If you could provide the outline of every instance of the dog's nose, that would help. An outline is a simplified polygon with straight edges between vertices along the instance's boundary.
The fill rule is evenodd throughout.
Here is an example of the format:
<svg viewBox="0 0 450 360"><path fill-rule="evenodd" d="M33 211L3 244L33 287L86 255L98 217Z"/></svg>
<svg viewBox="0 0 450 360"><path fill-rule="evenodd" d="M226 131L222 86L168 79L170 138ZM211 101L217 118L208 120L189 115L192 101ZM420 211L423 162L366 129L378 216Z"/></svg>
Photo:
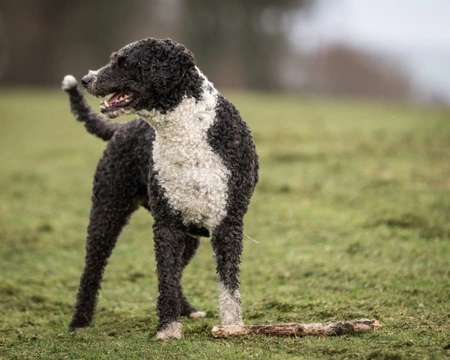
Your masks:
<svg viewBox="0 0 450 360"><path fill-rule="evenodd" d="M81 80L81 84L82 82L83 87L87 88L87 86L91 83L93 79L92 76L88 75L84 76Z"/></svg>

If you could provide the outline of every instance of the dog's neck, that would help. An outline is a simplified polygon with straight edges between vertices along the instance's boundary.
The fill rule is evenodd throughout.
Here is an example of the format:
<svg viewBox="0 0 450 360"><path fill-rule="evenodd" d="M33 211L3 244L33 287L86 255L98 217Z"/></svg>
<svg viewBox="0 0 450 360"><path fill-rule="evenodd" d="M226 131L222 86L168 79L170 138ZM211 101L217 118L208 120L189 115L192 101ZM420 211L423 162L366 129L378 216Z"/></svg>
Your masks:
<svg viewBox="0 0 450 360"><path fill-rule="evenodd" d="M193 97L184 96L181 102L174 109L164 112L154 109L150 110L142 110L137 113L141 116L155 129L157 137L164 141L177 140L184 139L192 141L199 140L215 120L215 110L218 92L210 81L197 69L200 76L203 80L200 100Z"/></svg>

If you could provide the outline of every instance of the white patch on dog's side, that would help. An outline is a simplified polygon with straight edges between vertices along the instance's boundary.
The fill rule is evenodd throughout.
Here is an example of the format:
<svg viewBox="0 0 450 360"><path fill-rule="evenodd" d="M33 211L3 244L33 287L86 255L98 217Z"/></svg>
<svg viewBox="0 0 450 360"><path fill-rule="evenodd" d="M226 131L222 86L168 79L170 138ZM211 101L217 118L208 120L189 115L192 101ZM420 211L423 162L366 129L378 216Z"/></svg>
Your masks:
<svg viewBox="0 0 450 360"><path fill-rule="evenodd" d="M71 75L66 75L63 80L62 83L62 89L65 91L67 91L77 86L77 81L75 77Z"/></svg>
<svg viewBox="0 0 450 360"><path fill-rule="evenodd" d="M164 190L170 206L181 214L184 225L190 224L208 229L210 232L219 224L226 214L227 196L227 185L230 173L223 163L219 155L214 152L207 140L207 131L215 121L216 98L218 93L208 80L204 77L202 98L198 101L194 98L184 98L180 104L173 110L163 114L155 110L151 111L139 112L154 127L156 134L153 151L154 169L157 173L157 179Z"/></svg>
<svg viewBox="0 0 450 360"><path fill-rule="evenodd" d="M179 322L173 322L169 324L162 330L157 332L156 337L157 339L164 340L171 338L180 339L182 338L182 324Z"/></svg>
<svg viewBox="0 0 450 360"><path fill-rule="evenodd" d="M219 308L221 323L223 325L243 325L241 307L240 294L238 290L236 290L233 292L228 289L224 283L220 282L219 285Z"/></svg>

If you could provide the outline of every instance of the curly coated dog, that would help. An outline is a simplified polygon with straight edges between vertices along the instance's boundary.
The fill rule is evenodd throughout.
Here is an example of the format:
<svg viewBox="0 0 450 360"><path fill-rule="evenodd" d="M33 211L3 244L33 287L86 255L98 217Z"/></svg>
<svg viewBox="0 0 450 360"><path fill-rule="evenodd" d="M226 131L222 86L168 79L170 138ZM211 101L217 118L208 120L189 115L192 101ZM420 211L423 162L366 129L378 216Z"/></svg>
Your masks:
<svg viewBox="0 0 450 360"><path fill-rule="evenodd" d="M194 318L205 316L204 312L197 311L184 296L181 284L182 272L199 247L199 237L211 237L219 279L219 304L221 324L242 324L239 288L239 269L243 232L243 218L258 178L258 160L251 134L236 108L222 95L196 66L193 54L184 46L169 39L163 40L148 38L130 44L113 53L107 65L83 77L81 82L88 92L98 97L111 97L100 104L102 115L93 112L82 95L73 76L65 76L62 87L69 94L72 113L83 123L89 132L109 142L95 172L90 220L88 226L85 265L78 292L76 305L70 329L75 330L89 326L92 320L104 270L119 235L132 213L141 205L150 211L154 219L153 227L159 289L157 339L179 338L183 335L179 316ZM115 123L107 119L117 117L124 114L136 114L141 117L125 123Z"/></svg>

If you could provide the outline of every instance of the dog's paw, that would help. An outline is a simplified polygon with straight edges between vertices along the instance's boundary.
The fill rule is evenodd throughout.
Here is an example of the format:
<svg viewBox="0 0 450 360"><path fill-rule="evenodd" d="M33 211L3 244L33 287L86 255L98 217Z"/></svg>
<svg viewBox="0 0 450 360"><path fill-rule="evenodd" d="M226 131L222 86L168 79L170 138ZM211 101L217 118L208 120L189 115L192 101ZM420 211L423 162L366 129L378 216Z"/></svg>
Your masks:
<svg viewBox="0 0 450 360"><path fill-rule="evenodd" d="M88 330L89 327L87 326L85 327L69 327L69 330L68 328L69 333L81 333L87 330Z"/></svg>
<svg viewBox="0 0 450 360"><path fill-rule="evenodd" d="M71 75L66 75L63 80L62 83L62 90L67 91L72 89L76 87L78 82L77 81L75 77Z"/></svg>
<svg viewBox="0 0 450 360"><path fill-rule="evenodd" d="M167 340L172 338L177 339L181 339L182 337L182 324L179 322L173 322L169 324L164 328L164 329L157 332L156 337L157 339L162 340Z"/></svg>
<svg viewBox="0 0 450 360"><path fill-rule="evenodd" d="M193 312L192 312L188 314L188 318L193 319L197 319L206 317L206 312L202 311L195 311Z"/></svg>

